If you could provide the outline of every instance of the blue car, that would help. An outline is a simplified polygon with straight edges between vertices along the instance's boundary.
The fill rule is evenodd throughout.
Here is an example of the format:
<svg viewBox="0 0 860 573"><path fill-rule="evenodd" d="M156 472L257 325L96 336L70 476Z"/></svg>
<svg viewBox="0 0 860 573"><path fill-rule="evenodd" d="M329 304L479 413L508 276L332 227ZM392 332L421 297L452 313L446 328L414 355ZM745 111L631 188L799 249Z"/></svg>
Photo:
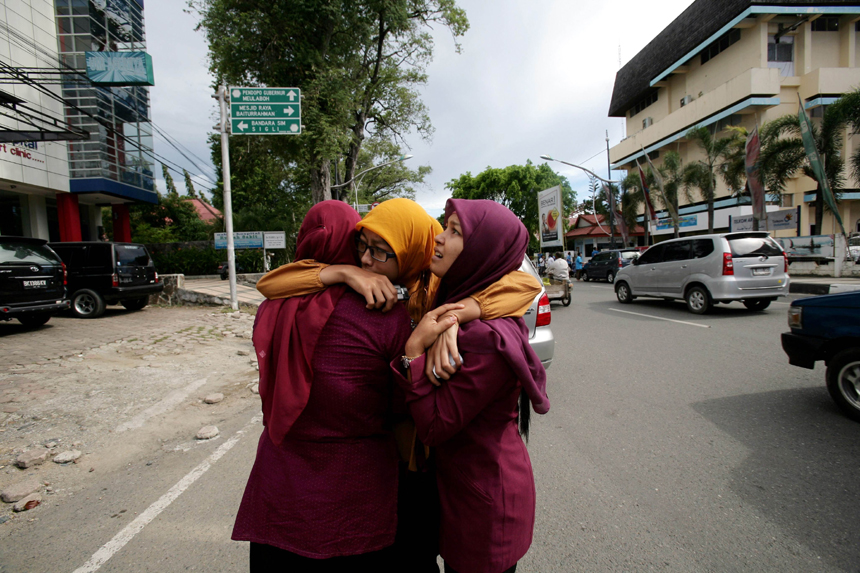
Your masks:
<svg viewBox="0 0 860 573"><path fill-rule="evenodd" d="M788 322L791 332L782 333L782 346L789 358L789 363L796 366L812 369L816 361L823 360L827 366L826 382L829 393L841 410L851 419L860 422L860 291L800 299L793 302L788 312Z"/></svg>

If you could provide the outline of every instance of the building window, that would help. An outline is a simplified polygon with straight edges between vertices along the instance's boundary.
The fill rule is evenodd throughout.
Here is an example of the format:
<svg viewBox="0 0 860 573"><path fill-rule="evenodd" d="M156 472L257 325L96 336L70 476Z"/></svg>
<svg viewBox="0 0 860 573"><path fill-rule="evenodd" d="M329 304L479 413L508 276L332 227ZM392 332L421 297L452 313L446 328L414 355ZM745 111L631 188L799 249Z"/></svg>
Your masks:
<svg viewBox="0 0 860 573"><path fill-rule="evenodd" d="M812 32L834 32L839 30L839 16L824 16L818 18L812 22Z"/></svg>
<svg viewBox="0 0 860 573"><path fill-rule="evenodd" d="M654 90L654 91L641 99L630 109L629 115L630 119L652 104L657 102L658 98L658 90Z"/></svg>
<svg viewBox="0 0 860 573"><path fill-rule="evenodd" d="M737 114L733 114L720 120L716 123L715 134L725 130L731 126L739 126L742 121L742 117Z"/></svg>
<svg viewBox="0 0 860 573"><path fill-rule="evenodd" d="M787 77L794 76L794 38L790 36L782 36L777 44L775 36L769 36L768 41L768 68L779 68L781 77Z"/></svg>
<svg viewBox="0 0 860 573"><path fill-rule="evenodd" d="M794 197L792 194L784 193L781 196L781 207L794 207Z"/></svg>
<svg viewBox="0 0 860 573"><path fill-rule="evenodd" d="M741 34L740 29L734 28L726 33L706 47L705 47L701 53L701 64L703 65L711 59L728 48L730 46L740 40Z"/></svg>

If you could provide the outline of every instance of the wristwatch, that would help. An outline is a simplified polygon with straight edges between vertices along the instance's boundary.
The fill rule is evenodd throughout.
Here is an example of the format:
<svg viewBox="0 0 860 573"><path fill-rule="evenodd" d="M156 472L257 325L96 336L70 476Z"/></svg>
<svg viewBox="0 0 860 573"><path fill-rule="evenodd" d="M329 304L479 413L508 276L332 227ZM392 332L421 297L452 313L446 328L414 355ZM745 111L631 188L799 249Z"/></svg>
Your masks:
<svg viewBox="0 0 860 573"><path fill-rule="evenodd" d="M419 356L411 357L404 355L403 355L401 359L401 364L404 369L404 370L408 371L410 367L411 362L420 357L420 354Z"/></svg>

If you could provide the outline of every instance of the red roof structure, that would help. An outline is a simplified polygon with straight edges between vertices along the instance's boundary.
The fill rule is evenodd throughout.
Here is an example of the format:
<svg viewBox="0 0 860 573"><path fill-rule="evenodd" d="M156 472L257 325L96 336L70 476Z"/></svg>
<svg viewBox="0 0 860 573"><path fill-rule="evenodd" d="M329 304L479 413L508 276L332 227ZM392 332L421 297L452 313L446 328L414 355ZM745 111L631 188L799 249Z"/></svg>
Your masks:
<svg viewBox="0 0 860 573"><path fill-rule="evenodd" d="M609 224L606 220L606 216L599 214L582 214L577 217L572 229L565 234L565 238L594 236L603 237L608 237L610 234ZM644 229L641 225L637 225L630 231L629 236L644 236ZM615 236L620 237L620 231L616 225ZM620 213L616 216L620 217Z"/></svg>
<svg viewBox="0 0 860 573"><path fill-rule="evenodd" d="M190 203L195 209L199 218L203 221L208 223L213 222L223 217L222 213L213 206L197 198L184 199L184 202Z"/></svg>

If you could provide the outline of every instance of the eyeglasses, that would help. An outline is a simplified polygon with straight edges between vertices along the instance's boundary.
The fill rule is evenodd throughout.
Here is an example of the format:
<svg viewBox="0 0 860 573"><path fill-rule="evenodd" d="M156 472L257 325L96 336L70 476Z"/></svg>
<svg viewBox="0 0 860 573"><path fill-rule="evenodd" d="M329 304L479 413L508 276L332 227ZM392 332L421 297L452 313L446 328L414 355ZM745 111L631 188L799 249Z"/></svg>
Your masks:
<svg viewBox="0 0 860 573"><path fill-rule="evenodd" d="M378 247L370 246L360 235L356 239L356 248L359 254L362 255L369 250L371 258L382 263L386 262L391 258L397 258L395 253L388 252Z"/></svg>

